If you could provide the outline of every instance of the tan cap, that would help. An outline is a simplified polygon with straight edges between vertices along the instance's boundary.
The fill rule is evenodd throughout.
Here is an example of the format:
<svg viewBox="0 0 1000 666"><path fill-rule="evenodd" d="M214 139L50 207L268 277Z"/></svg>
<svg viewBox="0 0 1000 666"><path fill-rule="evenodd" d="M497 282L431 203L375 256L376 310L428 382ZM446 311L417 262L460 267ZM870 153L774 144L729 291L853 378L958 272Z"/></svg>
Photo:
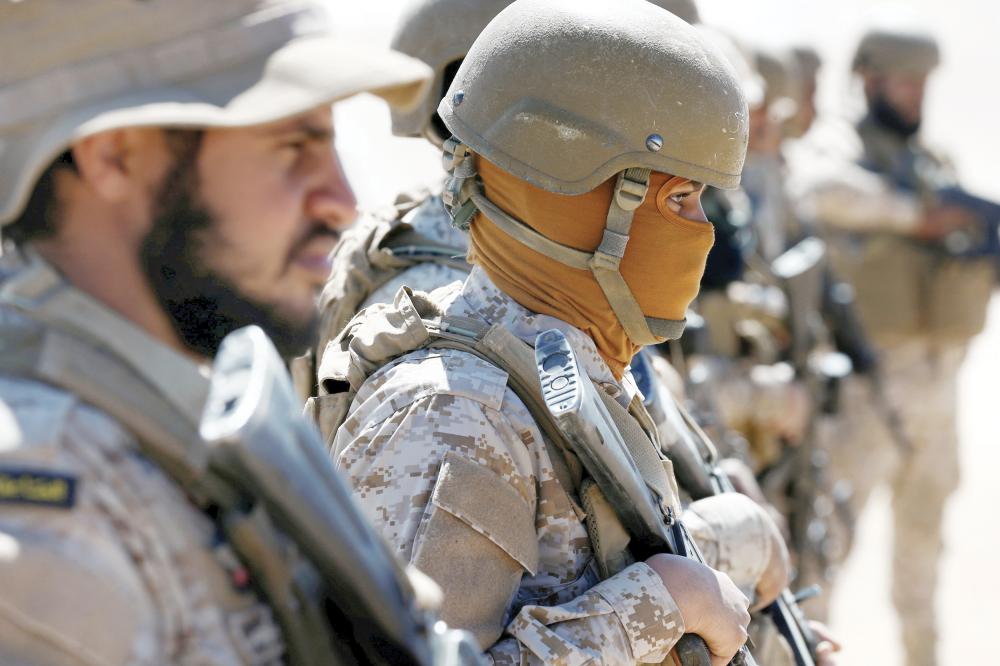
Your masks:
<svg viewBox="0 0 1000 666"><path fill-rule="evenodd" d="M784 122L796 114L802 95L802 79L798 65L790 51L761 47L755 47L754 60L756 68L765 83L765 102L772 117L779 122Z"/></svg>
<svg viewBox="0 0 1000 666"><path fill-rule="evenodd" d="M939 44L933 35L917 30L881 27L872 29L865 33L860 41L854 57L852 68L857 72L868 71L882 73L898 72L902 73L927 74L937 67L940 62Z"/></svg>
<svg viewBox="0 0 1000 666"><path fill-rule="evenodd" d="M748 110L736 73L725 57L691 25L644 0L518 0L498 15L475 42L438 110L447 127L467 146L507 172L549 191L572 195L586 192L631 166L682 176L722 188L736 188L739 182L747 144Z"/></svg>
<svg viewBox="0 0 1000 666"><path fill-rule="evenodd" d="M807 77L815 77L822 66L822 60L817 50L811 46L805 45L798 45L791 48L791 54L798 66L800 75L804 78Z"/></svg>
<svg viewBox="0 0 1000 666"><path fill-rule="evenodd" d="M391 104L412 105L420 98L430 74L424 64L397 53L345 41L330 34L322 7L304 0L103 0L0 0L0 139L0 225L16 218L41 171L72 142L101 131L131 126L198 127L237 127L273 122L364 91L380 95Z"/></svg>

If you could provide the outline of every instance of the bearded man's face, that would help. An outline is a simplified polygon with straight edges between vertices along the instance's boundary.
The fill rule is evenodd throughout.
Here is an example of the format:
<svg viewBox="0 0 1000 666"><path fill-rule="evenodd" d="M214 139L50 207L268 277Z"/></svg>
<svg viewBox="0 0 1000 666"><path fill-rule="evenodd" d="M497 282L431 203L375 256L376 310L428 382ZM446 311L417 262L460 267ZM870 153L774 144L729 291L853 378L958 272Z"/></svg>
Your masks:
<svg viewBox="0 0 1000 666"><path fill-rule="evenodd" d="M353 222L356 205L332 146L332 119L329 109L322 109L278 123L250 128L207 131L198 135L182 132L174 135L176 160L156 195L153 225L141 248L141 263L154 292L187 347L202 356L213 357L225 335L250 323L262 326L285 357L301 353L312 344L317 324L316 298L330 272L329 256L342 230Z"/></svg>

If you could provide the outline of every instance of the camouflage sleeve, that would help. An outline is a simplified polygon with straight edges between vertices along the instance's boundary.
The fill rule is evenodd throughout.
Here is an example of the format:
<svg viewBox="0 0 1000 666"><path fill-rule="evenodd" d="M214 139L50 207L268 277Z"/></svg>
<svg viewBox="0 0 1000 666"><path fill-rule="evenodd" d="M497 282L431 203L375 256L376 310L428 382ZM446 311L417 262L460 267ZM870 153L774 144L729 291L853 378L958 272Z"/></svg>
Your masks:
<svg viewBox="0 0 1000 666"><path fill-rule="evenodd" d="M772 522L765 510L748 497L737 493L726 493L694 502L687 508L682 519L702 552L708 565L727 574L742 591L752 598L759 581L769 564L772 554Z"/></svg>
<svg viewBox="0 0 1000 666"><path fill-rule="evenodd" d="M856 165L845 164L837 169L814 181L801 198L802 211L808 216L836 229L859 232L889 232L905 234L912 233L920 222L922 210L921 204L915 196L895 190L885 179Z"/></svg>
<svg viewBox="0 0 1000 666"><path fill-rule="evenodd" d="M587 592L568 603L552 607L524 606L508 626L505 632L511 637L497 643L487 652L496 664L597 664L660 663L666 659L670 651L685 631L680 612L659 576L643 563L637 563L593 587Z"/></svg>
<svg viewBox="0 0 1000 666"><path fill-rule="evenodd" d="M526 606L508 621L523 575L536 573L540 549L536 525L541 510L536 486L543 447L517 430L499 408L507 392L504 377L494 403L490 405L488 365L474 374L480 399L426 390L429 372L420 373L424 391L414 390L410 397L376 381L371 391L360 394L353 411L336 436L333 450L337 466L346 473L361 507L398 554L432 577L445 590L442 618L451 625L470 630L499 663L631 663L662 660L684 630L679 611L658 576L644 564L635 565L565 604L551 607ZM464 392L454 376L446 389L454 393Z"/></svg>

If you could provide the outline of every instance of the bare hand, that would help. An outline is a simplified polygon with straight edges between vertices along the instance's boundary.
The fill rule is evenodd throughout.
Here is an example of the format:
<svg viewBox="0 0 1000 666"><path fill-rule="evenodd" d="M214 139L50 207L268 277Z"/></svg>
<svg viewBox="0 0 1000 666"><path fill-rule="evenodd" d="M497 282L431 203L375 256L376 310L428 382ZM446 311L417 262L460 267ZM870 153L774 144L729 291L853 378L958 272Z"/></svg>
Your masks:
<svg viewBox="0 0 1000 666"><path fill-rule="evenodd" d="M842 650L842 645L832 635L828 627L823 623L813 620L809 620L809 625L816 636L817 640L816 653L816 666L837 666L837 659L834 655Z"/></svg>
<svg viewBox="0 0 1000 666"><path fill-rule="evenodd" d="M680 610L687 633L697 634L705 640L711 654L713 666L725 666L746 642L750 616L748 611L749 601L726 575L693 560L673 555L658 554L645 561L661 578Z"/></svg>

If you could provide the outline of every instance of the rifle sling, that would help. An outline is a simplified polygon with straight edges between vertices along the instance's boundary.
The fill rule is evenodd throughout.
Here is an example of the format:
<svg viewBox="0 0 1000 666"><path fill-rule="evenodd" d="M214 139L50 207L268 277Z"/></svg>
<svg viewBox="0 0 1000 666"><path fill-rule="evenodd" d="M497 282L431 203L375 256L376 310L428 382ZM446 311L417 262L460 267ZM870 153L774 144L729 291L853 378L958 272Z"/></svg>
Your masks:
<svg viewBox="0 0 1000 666"><path fill-rule="evenodd" d="M583 470L570 442L563 434L543 401L532 347L499 325L487 327L479 322L446 318L436 321L426 321L427 327L432 337L424 346L439 348L449 348L473 354L508 372L508 384L528 409L542 433L561 484L570 492L579 496ZM658 454L655 426L637 394L627 410L599 386L595 386L638 467L645 483L658 497L666 520L672 520L677 493L665 466L670 464ZM449 330L462 332L449 334Z"/></svg>

